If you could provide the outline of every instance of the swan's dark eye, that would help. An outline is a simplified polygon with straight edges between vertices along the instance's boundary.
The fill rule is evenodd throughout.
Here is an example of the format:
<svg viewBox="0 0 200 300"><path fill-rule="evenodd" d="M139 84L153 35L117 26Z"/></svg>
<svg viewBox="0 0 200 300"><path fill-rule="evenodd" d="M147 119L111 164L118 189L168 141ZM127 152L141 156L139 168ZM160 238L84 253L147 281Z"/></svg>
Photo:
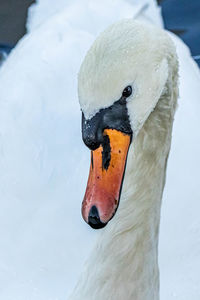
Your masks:
<svg viewBox="0 0 200 300"><path fill-rule="evenodd" d="M126 98L130 96L132 93L132 87L131 86L127 86L123 91L122 96Z"/></svg>

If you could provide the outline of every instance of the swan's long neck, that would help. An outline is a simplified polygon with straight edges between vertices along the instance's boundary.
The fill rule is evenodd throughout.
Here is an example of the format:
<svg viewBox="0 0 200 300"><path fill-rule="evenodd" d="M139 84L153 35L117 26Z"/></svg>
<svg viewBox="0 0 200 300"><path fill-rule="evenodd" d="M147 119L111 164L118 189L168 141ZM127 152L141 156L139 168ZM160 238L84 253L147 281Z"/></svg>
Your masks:
<svg viewBox="0 0 200 300"><path fill-rule="evenodd" d="M101 234L88 260L83 274L71 299L76 300L80 299L97 300L120 300L124 299L129 300L159 300L159 275L157 258L158 238L161 200L165 180L166 164L171 142L171 133L177 95L176 82L176 78L172 77L168 80L165 90L155 109L152 113L137 137L133 142L129 152L120 205L117 214Z"/></svg>

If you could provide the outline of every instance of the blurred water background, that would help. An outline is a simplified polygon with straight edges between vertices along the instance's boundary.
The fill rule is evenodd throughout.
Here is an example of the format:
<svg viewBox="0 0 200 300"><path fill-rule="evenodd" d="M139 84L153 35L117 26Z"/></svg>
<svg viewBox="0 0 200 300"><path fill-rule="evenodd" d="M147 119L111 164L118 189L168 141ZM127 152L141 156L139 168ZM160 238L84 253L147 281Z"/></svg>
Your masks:
<svg viewBox="0 0 200 300"><path fill-rule="evenodd" d="M165 26L168 30L172 31L178 35L190 47L192 54L196 61L200 65L200 0L194 0L190 1L186 0L163 0L159 1L162 8L162 12L164 21L165 22Z"/></svg>
<svg viewBox="0 0 200 300"><path fill-rule="evenodd" d="M190 1L186 0L157 0L158 4L162 6L162 11L165 27L179 36L190 48L193 56L196 61L200 67L200 0L194 0ZM25 26L26 22L27 14L27 10L30 5L36 1L32 0L0 0L0 60L7 54L8 54L22 36L25 34L26 30Z"/></svg>

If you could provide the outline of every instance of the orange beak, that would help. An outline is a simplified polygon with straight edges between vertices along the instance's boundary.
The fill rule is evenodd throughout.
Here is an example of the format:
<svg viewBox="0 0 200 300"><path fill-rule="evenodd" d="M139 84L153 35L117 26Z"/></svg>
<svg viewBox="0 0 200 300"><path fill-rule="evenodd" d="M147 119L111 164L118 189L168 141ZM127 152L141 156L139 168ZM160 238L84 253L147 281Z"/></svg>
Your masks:
<svg viewBox="0 0 200 300"><path fill-rule="evenodd" d="M116 130L110 129L106 129L103 134L105 138L106 144L101 145L98 149L91 151L91 163L89 176L86 190L82 206L82 213L84 220L96 229L104 227L114 215L118 207L123 180L128 152L131 141L131 136Z"/></svg>

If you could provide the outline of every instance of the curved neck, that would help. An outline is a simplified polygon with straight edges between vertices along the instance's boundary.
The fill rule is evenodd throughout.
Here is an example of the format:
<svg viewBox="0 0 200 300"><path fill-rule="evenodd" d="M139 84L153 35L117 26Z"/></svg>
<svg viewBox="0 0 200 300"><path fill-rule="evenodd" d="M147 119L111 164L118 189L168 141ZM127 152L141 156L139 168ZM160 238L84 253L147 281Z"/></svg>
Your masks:
<svg viewBox="0 0 200 300"><path fill-rule="evenodd" d="M132 143L129 152L127 165L119 208L114 218L102 232L85 267L85 269L79 282L71 299L76 300L80 299L99 300L105 299L109 300L113 299L118 300L124 299L131 300L159 300L159 275L157 259L158 237L161 201L165 178L166 164L171 142L171 133L177 93L176 88L171 93L167 83L164 95L160 99L156 108L147 121L137 137Z"/></svg>

